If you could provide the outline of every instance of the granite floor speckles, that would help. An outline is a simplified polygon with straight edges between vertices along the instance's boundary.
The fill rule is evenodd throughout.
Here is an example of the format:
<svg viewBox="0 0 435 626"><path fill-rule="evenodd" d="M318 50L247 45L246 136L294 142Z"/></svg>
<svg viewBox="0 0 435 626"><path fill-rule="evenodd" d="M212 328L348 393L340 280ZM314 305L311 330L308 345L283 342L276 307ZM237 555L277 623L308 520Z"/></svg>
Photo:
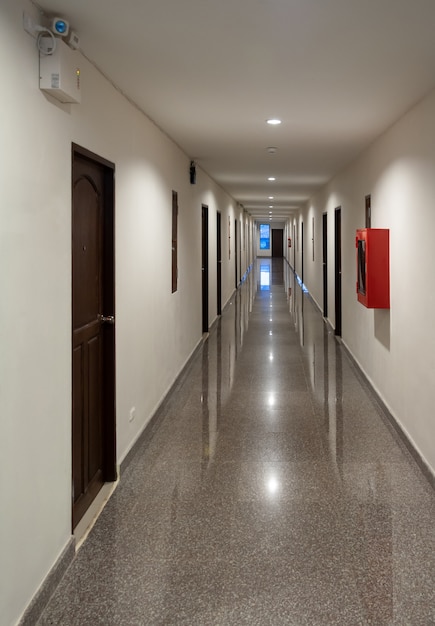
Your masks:
<svg viewBox="0 0 435 626"><path fill-rule="evenodd" d="M303 295L288 267L280 260L262 260L260 264L272 266L272 284L260 290L257 267L243 284L161 411L150 438L143 442L121 478L121 482L65 576L38 623L42 625L82 626L199 625L311 625L399 624L417 626L435 624L434 493L390 427L351 364L307 296Z"/></svg>

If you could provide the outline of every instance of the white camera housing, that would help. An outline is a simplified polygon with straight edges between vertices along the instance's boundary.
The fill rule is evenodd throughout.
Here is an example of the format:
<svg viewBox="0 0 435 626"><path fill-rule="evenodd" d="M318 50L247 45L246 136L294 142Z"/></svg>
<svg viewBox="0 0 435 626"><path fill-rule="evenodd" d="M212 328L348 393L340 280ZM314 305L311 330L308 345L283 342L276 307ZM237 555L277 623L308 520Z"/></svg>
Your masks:
<svg viewBox="0 0 435 626"><path fill-rule="evenodd" d="M68 37L65 40L68 46L74 50L79 48L80 44L80 40L78 35L75 31L70 29Z"/></svg>
<svg viewBox="0 0 435 626"><path fill-rule="evenodd" d="M40 52L40 75L39 88L63 103L81 103L81 86L80 55L76 51L72 49L60 38L55 38L56 44L51 53ZM52 44L52 38L47 35L48 45Z"/></svg>

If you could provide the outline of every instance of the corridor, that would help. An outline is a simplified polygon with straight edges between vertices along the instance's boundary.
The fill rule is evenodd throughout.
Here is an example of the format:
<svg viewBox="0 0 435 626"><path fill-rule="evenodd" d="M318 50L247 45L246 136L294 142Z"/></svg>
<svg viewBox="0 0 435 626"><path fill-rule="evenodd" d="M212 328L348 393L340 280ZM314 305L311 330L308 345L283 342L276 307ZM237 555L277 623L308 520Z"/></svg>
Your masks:
<svg viewBox="0 0 435 626"><path fill-rule="evenodd" d="M207 625L326 625L384 624L435 625L434 492L386 420L372 394L308 295L303 292L283 259L259 259L158 412L157 418L123 473L121 481L37 624L72 626Z"/></svg>

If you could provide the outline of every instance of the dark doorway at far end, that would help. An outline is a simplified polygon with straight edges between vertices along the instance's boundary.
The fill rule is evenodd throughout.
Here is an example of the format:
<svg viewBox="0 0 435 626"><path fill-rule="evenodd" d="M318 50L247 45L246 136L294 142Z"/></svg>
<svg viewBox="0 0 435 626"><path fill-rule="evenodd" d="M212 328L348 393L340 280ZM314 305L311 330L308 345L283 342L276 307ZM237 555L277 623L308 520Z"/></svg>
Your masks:
<svg viewBox="0 0 435 626"><path fill-rule="evenodd" d="M272 229L272 258L279 258L283 257L283 229Z"/></svg>

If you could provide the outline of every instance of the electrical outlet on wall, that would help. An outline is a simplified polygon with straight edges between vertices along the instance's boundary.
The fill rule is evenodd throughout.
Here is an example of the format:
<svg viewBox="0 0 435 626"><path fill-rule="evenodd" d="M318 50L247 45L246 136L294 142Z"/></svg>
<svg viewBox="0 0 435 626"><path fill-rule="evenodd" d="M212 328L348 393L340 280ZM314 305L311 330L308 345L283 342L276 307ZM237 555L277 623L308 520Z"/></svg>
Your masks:
<svg viewBox="0 0 435 626"><path fill-rule="evenodd" d="M132 422L135 418L136 409L134 406L130 409L129 414L129 422Z"/></svg>

